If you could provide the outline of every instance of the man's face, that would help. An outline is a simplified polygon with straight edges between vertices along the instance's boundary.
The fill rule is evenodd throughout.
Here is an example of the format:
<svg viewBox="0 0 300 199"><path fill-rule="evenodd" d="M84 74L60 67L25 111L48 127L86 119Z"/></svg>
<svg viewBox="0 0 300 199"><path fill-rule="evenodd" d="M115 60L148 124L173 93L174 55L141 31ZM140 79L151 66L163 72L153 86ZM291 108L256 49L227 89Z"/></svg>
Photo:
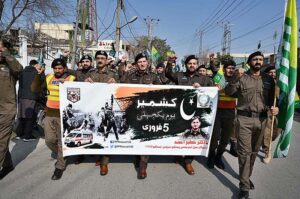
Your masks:
<svg viewBox="0 0 300 199"><path fill-rule="evenodd" d="M61 65L57 65L59 66L56 66L53 68L54 74L56 78L60 78L64 73L65 72L65 68Z"/></svg>
<svg viewBox="0 0 300 199"><path fill-rule="evenodd" d="M162 67L158 67L156 70L158 74L160 74L164 72L164 68Z"/></svg>
<svg viewBox="0 0 300 199"><path fill-rule="evenodd" d="M107 61L107 57L103 55L97 55L96 60L98 69L99 68L104 68L106 65Z"/></svg>
<svg viewBox="0 0 300 199"><path fill-rule="evenodd" d="M206 68L200 68L199 70L199 74L205 76L207 75L207 71Z"/></svg>
<svg viewBox="0 0 300 199"><path fill-rule="evenodd" d="M225 76L230 77L232 77L234 73L235 69L235 67L230 65L226 67L225 70Z"/></svg>
<svg viewBox="0 0 300 199"><path fill-rule="evenodd" d="M41 70L42 67L41 64L35 64L34 66L37 70Z"/></svg>
<svg viewBox="0 0 300 199"><path fill-rule="evenodd" d="M140 58L137 62L137 66L140 71L145 71L148 67L148 62L146 58L144 57L142 58Z"/></svg>
<svg viewBox="0 0 300 199"><path fill-rule="evenodd" d="M250 60L250 64L249 64L252 70L257 71L259 71L261 68L263 64L263 57L261 56L256 56L254 57Z"/></svg>
<svg viewBox="0 0 300 199"><path fill-rule="evenodd" d="M272 70L271 70L266 74L270 75L273 79L276 79L276 70L274 69Z"/></svg>
<svg viewBox="0 0 300 199"><path fill-rule="evenodd" d="M195 59L191 59L187 64L187 70L190 72L195 72L197 70L198 66L198 61Z"/></svg>
<svg viewBox="0 0 300 199"><path fill-rule="evenodd" d="M201 124L198 118L196 119L194 119L191 123L192 130L197 131L199 130L197 129L199 129Z"/></svg>
<svg viewBox="0 0 300 199"><path fill-rule="evenodd" d="M82 68L85 69L89 69L91 67L92 63L89 59L86 59L82 60L81 64L82 62Z"/></svg>

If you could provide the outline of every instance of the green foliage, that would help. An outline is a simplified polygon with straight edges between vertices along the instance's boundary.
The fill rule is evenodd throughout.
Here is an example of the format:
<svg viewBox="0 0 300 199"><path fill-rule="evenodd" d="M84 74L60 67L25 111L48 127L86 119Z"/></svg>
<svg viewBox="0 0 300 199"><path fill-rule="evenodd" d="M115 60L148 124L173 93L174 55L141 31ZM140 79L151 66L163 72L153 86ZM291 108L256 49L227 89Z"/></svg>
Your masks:
<svg viewBox="0 0 300 199"><path fill-rule="evenodd" d="M173 51L172 51L170 46L167 44L166 39L164 40L157 37L154 37L152 42L152 46L153 46L156 48L160 55L160 57L157 62L161 62L166 60L167 58L167 57L166 53L169 51L175 52ZM140 36L142 37L138 38L138 43L134 50L134 53L135 55L146 50L152 51L148 49L148 43L149 41L147 36Z"/></svg>
<svg viewBox="0 0 300 199"><path fill-rule="evenodd" d="M216 60L218 63L222 63L223 64L229 60L232 60L233 58L230 54L222 55L218 52L217 55L217 59Z"/></svg>

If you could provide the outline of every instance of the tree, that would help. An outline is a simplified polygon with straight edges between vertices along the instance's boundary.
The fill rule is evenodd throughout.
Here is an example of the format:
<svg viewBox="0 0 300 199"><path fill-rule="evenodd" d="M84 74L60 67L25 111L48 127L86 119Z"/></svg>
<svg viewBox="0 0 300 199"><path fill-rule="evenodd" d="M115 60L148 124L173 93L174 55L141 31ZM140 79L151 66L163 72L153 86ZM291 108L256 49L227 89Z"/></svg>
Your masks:
<svg viewBox="0 0 300 199"><path fill-rule="evenodd" d="M227 54L221 55L218 51L217 55L217 59L215 60L219 63L222 63L223 64L228 61L233 59L233 57L229 54Z"/></svg>
<svg viewBox="0 0 300 199"><path fill-rule="evenodd" d="M0 0L0 28L3 35L7 34L10 29L11 29L13 25L22 19L27 23L29 19L34 21L37 20L49 21L55 18L59 18L63 17L66 12L66 8L70 9L72 3L67 1L61 0Z"/></svg>
<svg viewBox="0 0 300 199"><path fill-rule="evenodd" d="M160 56L159 60L156 62L161 62L167 59L167 55L165 54L169 51L172 51L170 46L167 44L166 39L164 40L157 37L154 37L152 42L152 46L154 46L157 50L159 52ZM137 39L137 44L134 46L136 47L131 49L131 50L134 55L136 55L141 52L148 50L148 43L149 41L147 36L142 36Z"/></svg>

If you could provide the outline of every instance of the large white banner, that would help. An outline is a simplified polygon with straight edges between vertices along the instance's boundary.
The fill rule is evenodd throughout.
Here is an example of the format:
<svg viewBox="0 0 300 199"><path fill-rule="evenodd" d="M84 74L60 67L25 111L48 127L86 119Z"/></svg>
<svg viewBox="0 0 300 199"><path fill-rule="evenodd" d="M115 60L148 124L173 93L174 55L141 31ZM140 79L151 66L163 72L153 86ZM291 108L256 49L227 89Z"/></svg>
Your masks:
<svg viewBox="0 0 300 199"><path fill-rule="evenodd" d="M150 85L118 84L92 83L79 82L66 82L60 85L60 105L63 151L64 156L83 154L105 154L158 155L200 155L207 156L216 113L218 94L218 89L215 87L201 87L195 90L192 86Z"/></svg>

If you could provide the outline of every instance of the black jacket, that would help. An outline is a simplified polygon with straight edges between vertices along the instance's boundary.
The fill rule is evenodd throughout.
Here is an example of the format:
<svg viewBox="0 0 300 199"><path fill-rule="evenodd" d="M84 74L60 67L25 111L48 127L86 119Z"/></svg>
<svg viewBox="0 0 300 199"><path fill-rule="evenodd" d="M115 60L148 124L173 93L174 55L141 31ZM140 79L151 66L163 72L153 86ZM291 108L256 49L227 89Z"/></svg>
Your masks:
<svg viewBox="0 0 300 199"><path fill-rule="evenodd" d="M20 75L19 82L19 87L18 98L23 99L39 100L39 92L33 92L31 88L32 83L37 73L36 69L32 66L27 66L22 72Z"/></svg>

